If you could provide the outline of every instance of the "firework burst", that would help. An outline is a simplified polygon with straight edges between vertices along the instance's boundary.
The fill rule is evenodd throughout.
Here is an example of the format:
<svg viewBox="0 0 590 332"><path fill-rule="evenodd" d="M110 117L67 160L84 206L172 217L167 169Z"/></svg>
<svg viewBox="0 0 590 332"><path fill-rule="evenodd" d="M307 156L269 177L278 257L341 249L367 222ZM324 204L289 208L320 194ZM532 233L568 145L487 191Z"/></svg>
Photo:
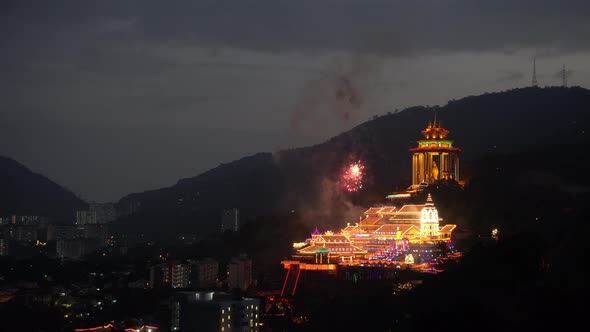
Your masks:
<svg viewBox="0 0 590 332"><path fill-rule="evenodd" d="M364 165L362 165L361 161L357 161L357 162L350 164L345 170L342 176L343 182L345 189L349 192L356 192L362 189L363 184L362 180L364 175Z"/></svg>

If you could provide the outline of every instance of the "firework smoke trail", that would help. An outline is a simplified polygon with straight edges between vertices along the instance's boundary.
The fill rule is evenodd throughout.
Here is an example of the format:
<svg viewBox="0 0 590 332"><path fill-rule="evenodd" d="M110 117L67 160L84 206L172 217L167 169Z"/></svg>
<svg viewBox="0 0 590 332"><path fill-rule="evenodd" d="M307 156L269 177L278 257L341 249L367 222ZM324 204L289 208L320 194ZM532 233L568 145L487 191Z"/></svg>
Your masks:
<svg viewBox="0 0 590 332"><path fill-rule="evenodd" d="M356 192L362 189L363 184L362 182L364 174L364 166L359 159L357 162L350 164L344 172L342 177L345 189L349 192Z"/></svg>
<svg viewBox="0 0 590 332"><path fill-rule="evenodd" d="M315 135L319 132L328 132L330 136L349 128L367 115L367 107L371 105L375 98L383 61L380 56L360 54L348 54L335 57L316 72L312 78L302 87L301 96L295 104L290 118L287 138L290 144L294 138L300 135Z"/></svg>

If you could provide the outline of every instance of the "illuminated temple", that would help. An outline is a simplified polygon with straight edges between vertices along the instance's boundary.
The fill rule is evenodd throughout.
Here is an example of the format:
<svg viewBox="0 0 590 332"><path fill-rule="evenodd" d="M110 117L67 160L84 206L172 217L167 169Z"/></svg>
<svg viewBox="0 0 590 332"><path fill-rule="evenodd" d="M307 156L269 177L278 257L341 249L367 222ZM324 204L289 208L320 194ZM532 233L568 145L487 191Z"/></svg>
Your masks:
<svg viewBox="0 0 590 332"><path fill-rule="evenodd" d="M451 179L459 182L459 159L458 154L461 150L453 146L453 141L448 139L447 136L451 131L443 128L440 122L437 122L435 117L434 122L428 124L427 128L421 132L426 138L418 141L418 147L409 150L413 152L412 161L412 185L418 185L422 183L426 183L430 184L441 179Z"/></svg>
<svg viewBox="0 0 590 332"><path fill-rule="evenodd" d="M333 263L348 264L366 260L379 260L407 262L432 262L437 260L440 245L450 241L452 233L456 226L451 224L441 225L437 210L429 193L425 204L412 204L404 205L399 209L394 206L372 207L365 211L362 220L353 226L349 224L337 233L329 231L321 233L316 229L305 242L294 244L297 252L292 257L301 261L319 264ZM407 259L407 255L411 255L412 259ZM436 252L431 250L436 247Z"/></svg>
<svg viewBox="0 0 590 332"><path fill-rule="evenodd" d="M372 207L365 211L358 222L353 225L349 224L338 232L327 231L322 233L316 228L306 241L292 244L296 252L292 256L292 260L282 261L287 273L281 295L294 294L302 270L326 271L333 274L340 268L356 266L373 266L418 267L422 270L430 269L442 260L459 255L454 250L451 240L456 224L443 224L430 193L422 204L405 204L400 207L392 205ZM441 179L459 180L458 148L452 147L453 141L446 139L448 132L436 120L421 132L427 139L418 141L418 147L410 150L413 154L412 161L413 186L425 186Z"/></svg>

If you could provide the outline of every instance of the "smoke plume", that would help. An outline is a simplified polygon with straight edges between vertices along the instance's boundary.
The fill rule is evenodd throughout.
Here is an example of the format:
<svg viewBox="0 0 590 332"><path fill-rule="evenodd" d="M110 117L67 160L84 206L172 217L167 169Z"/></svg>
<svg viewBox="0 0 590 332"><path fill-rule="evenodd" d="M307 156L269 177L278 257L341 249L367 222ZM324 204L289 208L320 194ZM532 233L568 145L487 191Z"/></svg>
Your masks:
<svg viewBox="0 0 590 332"><path fill-rule="evenodd" d="M318 134L334 134L343 128L347 128L356 123L364 117L378 81L381 70L382 62L379 57L368 55L355 54L343 57L335 58L319 76L306 83L302 90L300 99L294 106L291 114L288 132L290 141L295 135Z"/></svg>

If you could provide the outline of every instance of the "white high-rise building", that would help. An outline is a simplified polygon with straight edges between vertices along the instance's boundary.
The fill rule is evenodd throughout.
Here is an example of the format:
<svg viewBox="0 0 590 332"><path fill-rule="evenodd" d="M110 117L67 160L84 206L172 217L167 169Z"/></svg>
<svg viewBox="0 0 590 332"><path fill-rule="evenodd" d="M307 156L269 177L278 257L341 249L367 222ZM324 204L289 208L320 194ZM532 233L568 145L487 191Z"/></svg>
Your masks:
<svg viewBox="0 0 590 332"><path fill-rule="evenodd" d="M172 288L189 288L190 284L191 265L189 263L175 262L170 265L170 283Z"/></svg>

